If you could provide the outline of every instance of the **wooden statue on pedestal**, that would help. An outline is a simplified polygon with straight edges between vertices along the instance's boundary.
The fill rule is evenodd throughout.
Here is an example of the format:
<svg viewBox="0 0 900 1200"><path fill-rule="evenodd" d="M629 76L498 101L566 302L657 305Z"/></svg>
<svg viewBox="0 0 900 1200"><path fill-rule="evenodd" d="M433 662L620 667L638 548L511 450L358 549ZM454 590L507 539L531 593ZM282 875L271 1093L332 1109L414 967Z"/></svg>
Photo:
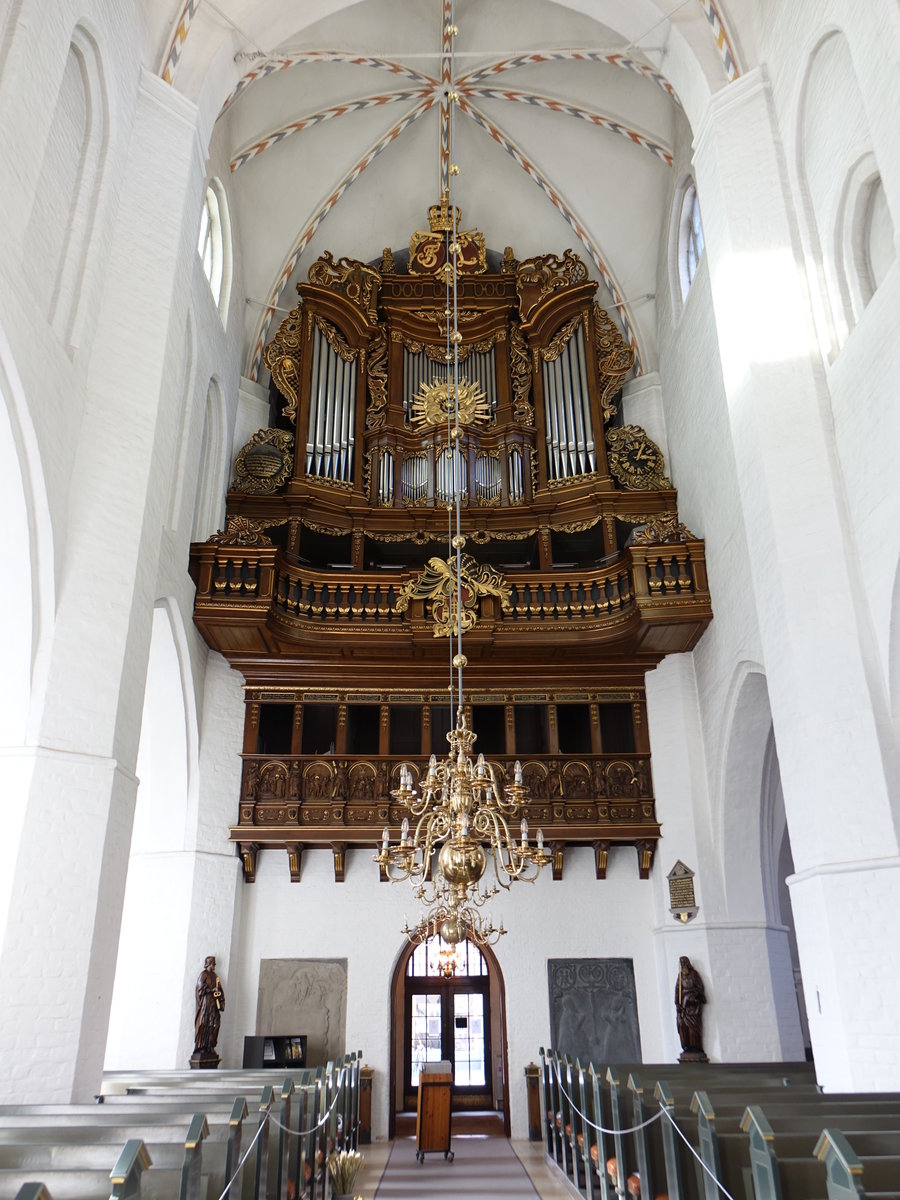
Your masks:
<svg viewBox="0 0 900 1200"><path fill-rule="evenodd" d="M196 986L195 1045L190 1060L190 1068L195 1069L214 1069L218 1067L220 1059L215 1049L220 1028L221 1014L225 1007L225 997L221 982L216 972L216 961L214 956L207 956Z"/></svg>
<svg viewBox="0 0 900 1200"><path fill-rule="evenodd" d="M682 955L675 990L675 999L677 1027L683 1051L679 1057L679 1062L709 1062L708 1058L703 1049L702 1038L702 1010L706 1000L704 987L701 977L693 967L688 957Z"/></svg>

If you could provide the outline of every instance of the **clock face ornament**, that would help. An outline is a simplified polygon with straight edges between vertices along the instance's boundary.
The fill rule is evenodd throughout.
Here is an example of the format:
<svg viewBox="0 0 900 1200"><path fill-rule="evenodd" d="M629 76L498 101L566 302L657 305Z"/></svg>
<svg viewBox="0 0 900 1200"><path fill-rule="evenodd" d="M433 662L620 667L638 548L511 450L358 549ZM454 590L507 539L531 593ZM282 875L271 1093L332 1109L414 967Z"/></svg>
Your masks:
<svg viewBox="0 0 900 1200"><path fill-rule="evenodd" d="M671 482L665 472L665 459L659 448L640 426L625 425L607 429L607 442L609 453L609 468L612 475L620 485L630 490L662 490L671 488Z"/></svg>

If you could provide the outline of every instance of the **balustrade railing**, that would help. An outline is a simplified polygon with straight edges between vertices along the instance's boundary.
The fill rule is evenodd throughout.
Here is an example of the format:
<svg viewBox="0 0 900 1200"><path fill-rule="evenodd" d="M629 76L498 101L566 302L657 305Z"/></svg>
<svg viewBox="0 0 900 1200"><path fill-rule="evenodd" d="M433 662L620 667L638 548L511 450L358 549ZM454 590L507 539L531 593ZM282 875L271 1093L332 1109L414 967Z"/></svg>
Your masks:
<svg viewBox="0 0 900 1200"><path fill-rule="evenodd" d="M303 626L333 623L348 627L365 626L373 630L396 629L431 623L423 601L415 601L403 612L396 611L402 585L417 574L415 568L404 572L315 570L291 563L274 547L211 546L201 548L196 575L198 604L252 604L256 612L263 603L284 622ZM689 542L631 548L612 564L587 570L519 571L506 575L510 602L504 608L493 595L481 597L478 601L478 623L496 628L553 623L575 626L621 616L676 599L709 601L703 543Z"/></svg>

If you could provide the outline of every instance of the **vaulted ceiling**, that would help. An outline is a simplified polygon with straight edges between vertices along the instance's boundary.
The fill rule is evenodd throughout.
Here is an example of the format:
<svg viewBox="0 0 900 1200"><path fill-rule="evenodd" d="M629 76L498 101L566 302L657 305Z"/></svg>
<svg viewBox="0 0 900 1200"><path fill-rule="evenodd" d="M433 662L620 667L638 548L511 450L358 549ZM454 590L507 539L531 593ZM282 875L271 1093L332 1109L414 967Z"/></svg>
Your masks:
<svg viewBox="0 0 900 1200"><path fill-rule="evenodd" d="M295 283L324 250L365 260L380 259L382 247L404 248L414 230L427 227L426 210L439 196L441 32L451 0L179 0L164 23L157 4L147 6L152 37L159 39L161 75L200 106L202 117L212 127L211 154L228 181L232 228L245 302L245 373L255 376L263 341L295 299ZM478 227L493 250L511 245L518 258L574 247L600 282L600 298L635 342L643 370L654 368L658 255L669 225L673 146L698 118L708 96L739 73L739 51L717 0L454 0L457 91L452 159L461 169L454 188L465 228Z"/></svg>

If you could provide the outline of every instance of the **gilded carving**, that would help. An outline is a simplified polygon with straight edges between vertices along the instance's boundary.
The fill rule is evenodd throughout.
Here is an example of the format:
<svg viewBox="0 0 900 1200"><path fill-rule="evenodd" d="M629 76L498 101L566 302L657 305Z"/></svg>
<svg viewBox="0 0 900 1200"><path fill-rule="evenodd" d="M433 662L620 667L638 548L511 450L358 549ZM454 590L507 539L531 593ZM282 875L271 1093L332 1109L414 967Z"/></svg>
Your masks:
<svg viewBox="0 0 900 1200"><path fill-rule="evenodd" d="M305 518L301 518L301 523L307 528L315 532L331 536L344 536L349 530L324 524L315 523Z"/></svg>
<svg viewBox="0 0 900 1200"><path fill-rule="evenodd" d="M665 513L652 518L640 528L634 530L631 539L631 543L637 545L648 545L674 543L697 540L695 535L688 529L684 523L678 521L676 513Z"/></svg>
<svg viewBox="0 0 900 1200"><path fill-rule="evenodd" d="M477 602L480 597L489 595L498 598L503 611L510 611L510 588L500 573L487 565L478 563L469 554L462 554L459 575L459 589L456 585L457 562L455 558L444 560L432 556L421 573L402 587L394 609L398 613L406 612L412 600L431 601L431 613L434 624L434 637L452 636L460 625L464 633L478 623Z"/></svg>
<svg viewBox="0 0 900 1200"><path fill-rule="evenodd" d="M300 374L302 335L302 310L299 304L281 322L272 341L266 346L263 358L277 387L287 401L282 414L294 424L299 403Z"/></svg>
<svg viewBox="0 0 900 1200"><path fill-rule="evenodd" d="M545 361L554 361L559 358L568 342L574 334L583 320L583 315L579 313L568 321L556 334L551 340L546 347L540 350L540 357Z"/></svg>
<svg viewBox="0 0 900 1200"><path fill-rule="evenodd" d="M265 535L264 530L286 524L288 518L260 520L238 515L231 515L227 518L225 530L221 530L207 538L207 543L223 546L258 547L273 546L272 540Z"/></svg>
<svg viewBox="0 0 900 1200"><path fill-rule="evenodd" d="M358 351L352 349L337 328L316 314L315 321L317 327L326 339L330 347L346 362L354 361L357 357Z"/></svg>
<svg viewBox="0 0 900 1200"><path fill-rule="evenodd" d="M235 462L235 490L248 495L267 495L278 491L291 475L293 468L293 434L287 431L265 428L257 431L240 451Z"/></svg>
<svg viewBox="0 0 900 1200"><path fill-rule="evenodd" d="M393 532L383 532L366 530L366 535L376 541L384 543L409 543L414 545L423 546L431 542L445 542L446 534L417 530L399 533Z"/></svg>
<svg viewBox="0 0 900 1200"><path fill-rule="evenodd" d="M513 411L515 420L521 424L529 427L534 425L534 409L529 399L532 385L532 368L525 339L518 322L512 322L510 328L510 368L513 399Z"/></svg>
<svg viewBox="0 0 900 1200"><path fill-rule="evenodd" d="M607 429L606 438L609 451L609 469L614 479L625 488L633 490L661 490L671 488L672 484L665 472L665 459L658 447L641 427L632 424Z"/></svg>
<svg viewBox="0 0 900 1200"><path fill-rule="evenodd" d="M460 210L455 205L451 213L448 194L444 193L439 204L431 206L428 211L430 230L413 232L410 242L409 271L411 275L424 274L440 274L452 269L448 258L447 233L455 235L455 243L451 243L450 253L456 255L456 270L459 275L484 273L487 269L486 246L483 234L476 230L463 231L459 228Z"/></svg>
<svg viewBox="0 0 900 1200"><path fill-rule="evenodd" d="M471 530L466 536L476 545L484 545L492 540L507 541L518 541L525 540L535 535L538 530L532 529L509 531Z"/></svg>
<svg viewBox="0 0 900 1200"><path fill-rule="evenodd" d="M600 402L603 420L605 424L616 415L617 409L612 401L621 388L627 376L634 366L635 356L634 348L625 343L623 336L607 312L601 308L598 302L593 302L594 344L601 384Z"/></svg>
<svg viewBox="0 0 900 1200"><path fill-rule="evenodd" d="M555 531L569 533L582 532L594 527L602 520L602 514L599 514L581 521L562 524L551 524L551 528Z"/></svg>
<svg viewBox="0 0 900 1200"><path fill-rule="evenodd" d="M383 325L378 325L369 345L369 353L367 373L369 401L365 422L367 430L376 430L384 425L387 401L387 364L388 346L386 332Z"/></svg>
<svg viewBox="0 0 900 1200"><path fill-rule="evenodd" d="M444 338L451 331L453 326L452 313L445 308L433 307L434 308L414 310L412 314L422 320L435 323ZM456 313L457 325L468 324L474 322L482 315L480 310L460 309Z"/></svg>
<svg viewBox="0 0 900 1200"><path fill-rule="evenodd" d="M517 289L519 297L520 316L525 321L531 312L544 298L560 288L572 286L587 281L588 273L585 264L571 249L567 249L561 259L555 254L538 256L520 263L517 270Z"/></svg>
<svg viewBox="0 0 900 1200"><path fill-rule="evenodd" d="M309 283L338 290L349 300L362 310L370 321L375 321L377 313L378 297L381 285L381 277L377 271L359 261L344 257L335 261L331 252L327 251L308 270Z"/></svg>
<svg viewBox="0 0 900 1200"><path fill-rule="evenodd" d="M382 276L386 274L391 274L395 273L396 269L395 261L390 247L384 247L379 269Z"/></svg>
<svg viewBox="0 0 900 1200"><path fill-rule="evenodd" d="M441 380L436 379L430 384L421 383L419 392L413 396L410 408L410 421L417 431L423 426L445 425L450 417L455 417L458 425L488 423L492 414L484 392L479 386L466 379L460 379L456 386L450 378Z"/></svg>
<svg viewBox="0 0 900 1200"><path fill-rule="evenodd" d="M505 247L500 269L501 273L506 274L511 274L515 273L519 265L511 246Z"/></svg>

